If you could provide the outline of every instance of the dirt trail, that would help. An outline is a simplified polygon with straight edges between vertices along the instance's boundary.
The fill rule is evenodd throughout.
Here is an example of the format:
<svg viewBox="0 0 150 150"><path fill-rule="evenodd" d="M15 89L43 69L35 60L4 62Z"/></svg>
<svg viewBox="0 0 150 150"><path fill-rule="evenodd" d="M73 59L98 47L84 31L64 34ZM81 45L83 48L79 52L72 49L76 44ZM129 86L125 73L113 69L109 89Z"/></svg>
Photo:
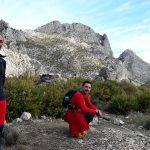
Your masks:
<svg viewBox="0 0 150 150"><path fill-rule="evenodd" d="M143 129L143 132L139 132L138 130L134 131L128 128L127 126L123 125L124 126L115 125L110 122L106 121L102 119L100 120L100 124L91 126L90 130L89 135L82 140L83 139L77 139L73 138L69 135L68 128L68 124L61 120L62 119L57 120L53 120L49 119L43 120L35 119L37 120L32 120L25 122L20 123L16 123L15 125L20 131L20 136L19 140L16 145L4 147L4 150L130 150L150 150L150 136L149 131L145 132Z"/></svg>

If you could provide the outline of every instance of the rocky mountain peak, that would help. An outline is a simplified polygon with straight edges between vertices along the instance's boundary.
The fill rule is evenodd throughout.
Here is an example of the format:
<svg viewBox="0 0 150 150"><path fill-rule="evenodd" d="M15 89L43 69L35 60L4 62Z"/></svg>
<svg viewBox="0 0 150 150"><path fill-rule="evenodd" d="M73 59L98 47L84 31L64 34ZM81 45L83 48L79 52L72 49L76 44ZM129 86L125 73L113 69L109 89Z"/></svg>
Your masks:
<svg viewBox="0 0 150 150"><path fill-rule="evenodd" d="M142 60L142 59L135 54L132 50L128 49L127 49L120 55L118 59L115 59L111 61L108 61L107 65L101 68L103 69L100 70L99 77L100 79L107 80L116 80L120 81L125 80L128 82L131 82L138 85L145 83L150 80L150 76L149 78L150 72L150 65Z"/></svg>
<svg viewBox="0 0 150 150"><path fill-rule="evenodd" d="M129 56L135 56L136 55L131 49L127 49L120 55Z"/></svg>
<svg viewBox="0 0 150 150"><path fill-rule="evenodd" d="M4 50L6 54L7 66L7 76L17 76L25 73L38 75L45 74L59 74L63 77L81 76L85 76L89 78L94 78L98 76L99 79L106 80L115 80L120 81L124 79L134 83L142 84L150 81L150 65L137 56L132 50L128 49L121 54L118 59L114 58L108 38L106 34L101 35L97 33L91 28L87 26L80 23L74 23L70 24L66 23L63 24L58 21L54 21L40 27L34 30L23 31L14 29L10 27L6 22L0 20L0 32L4 37Z"/></svg>
<svg viewBox="0 0 150 150"><path fill-rule="evenodd" d="M78 42L84 42L88 44L92 45L92 47L98 47L102 53L109 57L113 57L113 52L112 52L110 44L108 38L106 34L102 35L101 35L98 33L97 33L91 28L90 27L80 23L74 23L70 24L66 23L62 24L58 21L54 21L47 24L37 28L35 31L38 32L44 33L52 35L60 35L71 38Z"/></svg>
<svg viewBox="0 0 150 150"><path fill-rule="evenodd" d="M140 62L141 63L146 65L147 67L148 63L143 61L140 57L136 55L137 54L132 51L133 50L128 49L126 50L119 56L118 60L119 60L123 62L129 62L127 63L135 62L136 64Z"/></svg>
<svg viewBox="0 0 150 150"><path fill-rule="evenodd" d="M35 31L46 33L51 34L55 33L64 34L68 33L69 35L69 32L82 32L89 33L91 32L95 34L95 33L92 28L91 28L88 26L84 25L80 23L74 23L70 24L66 23L62 24L58 21L57 20L53 21L35 29Z"/></svg>
<svg viewBox="0 0 150 150"><path fill-rule="evenodd" d="M126 49L119 57L118 59L122 61L124 61L126 59L130 59L136 57L136 54L131 50L130 49Z"/></svg>
<svg viewBox="0 0 150 150"><path fill-rule="evenodd" d="M134 58L134 57L138 57L136 55L132 50L128 49L126 50L120 55L118 59L122 61L123 63L127 58L127 60L131 59L130 60Z"/></svg>
<svg viewBox="0 0 150 150"><path fill-rule="evenodd" d="M8 22L7 24L4 20L0 20L0 32L3 33L1 32L9 27Z"/></svg>

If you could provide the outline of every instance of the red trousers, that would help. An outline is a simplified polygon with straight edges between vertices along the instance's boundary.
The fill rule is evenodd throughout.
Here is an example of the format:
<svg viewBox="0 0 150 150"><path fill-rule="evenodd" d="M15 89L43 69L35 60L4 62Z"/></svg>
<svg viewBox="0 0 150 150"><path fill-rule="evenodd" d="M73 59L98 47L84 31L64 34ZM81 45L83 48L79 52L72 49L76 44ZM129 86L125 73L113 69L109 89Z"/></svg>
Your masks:
<svg viewBox="0 0 150 150"><path fill-rule="evenodd" d="M78 135L77 134L87 130L89 129L89 126L87 122L81 112L77 112L79 111L75 112L70 110L68 110L65 115L64 118L65 121L68 122L69 126L69 129L72 136Z"/></svg>
<svg viewBox="0 0 150 150"><path fill-rule="evenodd" d="M0 100L0 125L4 125L6 114L6 100Z"/></svg>

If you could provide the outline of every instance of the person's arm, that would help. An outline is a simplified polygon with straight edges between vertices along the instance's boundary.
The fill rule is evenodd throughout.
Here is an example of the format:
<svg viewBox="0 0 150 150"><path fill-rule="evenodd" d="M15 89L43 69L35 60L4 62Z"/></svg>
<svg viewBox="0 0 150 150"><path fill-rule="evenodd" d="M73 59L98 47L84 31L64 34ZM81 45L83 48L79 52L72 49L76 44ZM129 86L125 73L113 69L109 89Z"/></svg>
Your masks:
<svg viewBox="0 0 150 150"><path fill-rule="evenodd" d="M93 109L97 109L95 105L91 103L90 99L89 98L87 94L84 98L86 106L89 108Z"/></svg>
<svg viewBox="0 0 150 150"><path fill-rule="evenodd" d="M78 92L72 97L72 101L74 101L78 109L79 109L83 112L89 112L95 114L96 114L96 108L95 107L93 108L88 108L85 103L85 101L83 95L79 92Z"/></svg>
<svg viewBox="0 0 150 150"><path fill-rule="evenodd" d="M92 109L96 109L96 115L100 117L102 117L102 113L101 110L97 109L95 105L92 104L87 94L84 99L85 99L85 102L88 107Z"/></svg>

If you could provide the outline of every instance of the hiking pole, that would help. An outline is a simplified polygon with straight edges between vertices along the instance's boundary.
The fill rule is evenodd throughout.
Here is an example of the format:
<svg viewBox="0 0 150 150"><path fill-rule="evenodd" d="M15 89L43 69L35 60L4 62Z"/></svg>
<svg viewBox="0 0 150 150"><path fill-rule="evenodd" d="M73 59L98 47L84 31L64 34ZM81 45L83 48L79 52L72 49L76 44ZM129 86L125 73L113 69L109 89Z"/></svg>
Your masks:
<svg viewBox="0 0 150 150"><path fill-rule="evenodd" d="M103 119L107 121L110 121L110 118L105 117L101 117ZM96 116L98 117L98 126L100 124L100 116Z"/></svg>
<svg viewBox="0 0 150 150"><path fill-rule="evenodd" d="M100 123L100 115L101 117L99 110L97 114L98 120L98 126Z"/></svg>
<svg viewBox="0 0 150 150"><path fill-rule="evenodd" d="M99 120L100 122L100 117L98 116L97 115L98 119L98 126L100 123Z"/></svg>
<svg viewBox="0 0 150 150"><path fill-rule="evenodd" d="M104 120L108 121L112 120L110 118L101 116L99 110L97 114L98 120L98 126L100 123L100 118L104 119Z"/></svg>
<svg viewBox="0 0 150 150"><path fill-rule="evenodd" d="M110 121L111 119L106 117L103 117L101 118L107 121Z"/></svg>

